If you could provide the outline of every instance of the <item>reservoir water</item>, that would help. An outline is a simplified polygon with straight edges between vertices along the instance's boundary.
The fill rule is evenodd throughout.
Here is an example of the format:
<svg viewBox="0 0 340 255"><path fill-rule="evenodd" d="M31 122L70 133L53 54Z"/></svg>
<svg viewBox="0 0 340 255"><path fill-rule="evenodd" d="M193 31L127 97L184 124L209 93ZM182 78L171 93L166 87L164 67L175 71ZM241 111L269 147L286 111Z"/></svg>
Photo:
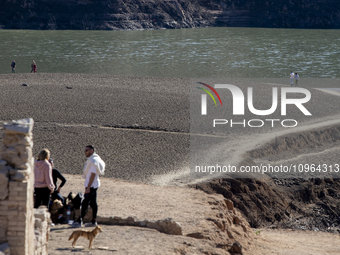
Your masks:
<svg viewBox="0 0 340 255"><path fill-rule="evenodd" d="M37 30L0 30L0 74L11 73L10 65L13 58L17 64L16 73L29 73L32 60L37 62L37 72L68 73L100 73L129 76L152 76L197 78L204 77L208 78L212 77L277 78L284 78L289 76L290 71L298 72L301 78L340 78L339 70L340 48L340 30L263 29L259 28L227 28L206 28L171 30L119 31L69 31L51 30L47 31Z"/></svg>

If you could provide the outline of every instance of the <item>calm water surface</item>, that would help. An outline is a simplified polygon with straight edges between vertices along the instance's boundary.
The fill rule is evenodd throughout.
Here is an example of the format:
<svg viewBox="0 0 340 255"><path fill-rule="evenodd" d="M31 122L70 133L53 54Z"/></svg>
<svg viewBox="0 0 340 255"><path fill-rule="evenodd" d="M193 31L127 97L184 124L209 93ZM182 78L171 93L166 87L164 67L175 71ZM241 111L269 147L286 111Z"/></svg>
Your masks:
<svg viewBox="0 0 340 255"><path fill-rule="evenodd" d="M280 78L287 77L291 70L299 73L300 77L321 78L339 78L340 36L340 30L303 30L281 29L239 28L202 28L198 29L164 30L129 31L44 31L22 30L0 30L0 73L11 73L10 63L14 58L17 63L16 73L25 73L30 72L30 64L33 59L37 62L38 72L97 73L138 76L187 77L243 77L248 78L253 77L260 78L265 77Z"/></svg>

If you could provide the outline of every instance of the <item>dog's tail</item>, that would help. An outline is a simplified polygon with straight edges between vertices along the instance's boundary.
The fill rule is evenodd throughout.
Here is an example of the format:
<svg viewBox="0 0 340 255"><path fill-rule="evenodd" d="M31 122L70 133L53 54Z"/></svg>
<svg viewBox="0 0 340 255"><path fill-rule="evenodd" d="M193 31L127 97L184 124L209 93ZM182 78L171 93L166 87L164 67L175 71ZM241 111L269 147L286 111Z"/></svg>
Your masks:
<svg viewBox="0 0 340 255"><path fill-rule="evenodd" d="M74 238L74 231L70 236L68 240L70 240Z"/></svg>

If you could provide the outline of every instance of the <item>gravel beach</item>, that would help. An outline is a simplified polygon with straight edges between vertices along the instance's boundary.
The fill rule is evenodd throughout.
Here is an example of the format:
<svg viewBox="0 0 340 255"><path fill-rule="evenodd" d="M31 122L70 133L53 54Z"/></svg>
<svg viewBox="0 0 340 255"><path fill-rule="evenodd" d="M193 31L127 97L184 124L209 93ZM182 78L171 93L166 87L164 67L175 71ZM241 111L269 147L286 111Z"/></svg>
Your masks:
<svg viewBox="0 0 340 255"><path fill-rule="evenodd" d="M85 248L86 242L80 242L83 248L73 249L66 240L72 229L63 225L52 228L49 246L50 254L76 253L81 254L108 254L114 252L120 254L230 254L221 247L221 240L227 242L226 233L218 220L226 210L219 201L229 197L235 204L237 214L244 213L249 207L253 213L257 204L260 211L273 209L277 202L271 207L266 202L266 194L270 197L283 182L273 182L268 185L257 180L249 184L229 179L235 184L229 185L228 180L218 179L200 188L208 193L220 193L224 195L210 195L193 189L174 187L158 187L151 184L184 186L198 181L189 176L190 134L197 126L191 121L190 104L194 108L199 102L190 102L190 79L149 77L127 77L92 74L59 74L39 73L31 74L0 75L0 122L32 117L35 122L33 130L34 156L43 148L50 148L57 169L67 176L68 181L61 193L82 191L83 180L80 176L85 159L84 147L91 143L107 164L105 176L99 197L99 216L137 217L141 219L149 218L155 220L172 217L183 226L185 234L209 233L209 240L185 237L174 237L148 229L104 225L104 233L96 240L98 247L108 247L107 251L97 250L91 252ZM301 163L316 161L336 162L339 149L339 113L338 95L309 88L313 96L306 106L314 115L310 118L302 116L298 109L290 108L293 117L299 119L299 127L292 129L264 127L255 131L248 128L239 128L227 133L223 127L210 132L208 126L200 126L201 130L191 137L204 142L205 148L196 148L208 157L218 150L217 160L228 161L237 164L250 157L251 164L271 163L275 164L296 162ZM338 236L324 233L260 230L255 232L247 228L250 235L243 239L244 254L291 254L336 254ZM255 81L239 82L229 81L245 90L248 85L256 88L258 98L255 104L257 109L269 109L271 100L270 86L284 87L288 85ZM324 192L335 201L340 193L336 190L330 195L334 185ZM241 192L250 196L247 202L238 202ZM206 181L219 175L201 176L200 181ZM302 242L311 241L307 252L302 251L306 248ZM282 197L282 205L285 209L288 203ZM244 119L252 118L247 111ZM318 203L318 198L313 197L313 203ZM220 117L216 111L211 116ZM283 117L278 113L273 118ZM289 217L295 220L293 212ZM267 189L267 193L263 192L263 187ZM290 140L295 146L290 147ZM304 210L304 205L297 205ZM240 188L238 192L233 185ZM317 242L327 246L322 247ZM131 246L132 239L135 245Z"/></svg>
<svg viewBox="0 0 340 255"><path fill-rule="evenodd" d="M34 156L45 147L50 149L56 165L62 173L81 174L84 160L83 150L86 145L93 144L98 152L107 164L106 176L120 179L161 184L171 183L170 179L178 178L172 183L178 184L189 181L181 178L183 173L189 174L190 134L198 126L190 122L190 103L194 106L200 102L190 102L190 89L192 80L179 78L143 77L128 77L93 74L66 74L38 73L36 74L9 74L1 75L0 88L0 99L1 105L0 118L1 122L30 117L34 119ZM299 132L326 124L330 121L337 122L340 109L337 96L310 88L313 97L306 105L307 109L313 113L312 117L301 116L301 111L290 106L288 110L299 119L299 127L295 129L273 128L269 126L260 129L238 128L226 133L225 127L218 127L212 135L218 135L214 138L210 136L205 143L203 154L210 148L221 151L222 160L236 163L242 161L243 154L248 150L255 149L278 136L291 132ZM257 109L268 109L271 105L271 86L282 87L287 85L272 84L265 81L232 79L225 81L239 86L243 91L249 86L254 87L255 95L255 105ZM272 118L282 118L278 111ZM209 128L203 125L199 128L204 131ZM242 118L250 119L249 112ZM218 110L211 115L218 117ZM224 101L232 100L230 95Z"/></svg>
<svg viewBox="0 0 340 255"><path fill-rule="evenodd" d="M120 77L107 75L85 74L49 74L40 73L30 74L1 75L0 88L1 92L0 99L1 105L0 118L1 122L30 117L34 119L34 156L43 148L49 148L57 166L62 173L81 174L85 158L83 150L86 145L92 144L107 164L106 177L113 177L128 180L134 180L144 182L151 180L152 176L179 169L188 163L189 141L189 106L188 95L189 91L188 80L182 79Z"/></svg>

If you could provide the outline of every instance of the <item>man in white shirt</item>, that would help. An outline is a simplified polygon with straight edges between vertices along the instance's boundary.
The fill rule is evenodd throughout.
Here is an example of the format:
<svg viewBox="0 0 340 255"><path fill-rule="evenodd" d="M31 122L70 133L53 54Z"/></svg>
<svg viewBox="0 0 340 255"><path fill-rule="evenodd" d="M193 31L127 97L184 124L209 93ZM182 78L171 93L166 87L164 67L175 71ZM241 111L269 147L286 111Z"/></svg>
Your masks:
<svg viewBox="0 0 340 255"><path fill-rule="evenodd" d="M292 87L293 85L294 77L294 73L292 70L290 75L289 79L290 77L290 83Z"/></svg>
<svg viewBox="0 0 340 255"><path fill-rule="evenodd" d="M85 189L84 199L82 205L81 214L79 218L73 225L77 227L81 226L83 222L82 221L86 214L88 210L88 205L90 204L92 211L92 219L91 223L85 225L88 226L96 226L97 224L96 220L98 208L97 201L97 191L100 186L99 174L104 174L105 167L105 163L99 156L99 155L94 152L94 148L91 144L85 147L85 156L88 158L85 164L83 172L83 178L85 178L85 185L84 183Z"/></svg>

